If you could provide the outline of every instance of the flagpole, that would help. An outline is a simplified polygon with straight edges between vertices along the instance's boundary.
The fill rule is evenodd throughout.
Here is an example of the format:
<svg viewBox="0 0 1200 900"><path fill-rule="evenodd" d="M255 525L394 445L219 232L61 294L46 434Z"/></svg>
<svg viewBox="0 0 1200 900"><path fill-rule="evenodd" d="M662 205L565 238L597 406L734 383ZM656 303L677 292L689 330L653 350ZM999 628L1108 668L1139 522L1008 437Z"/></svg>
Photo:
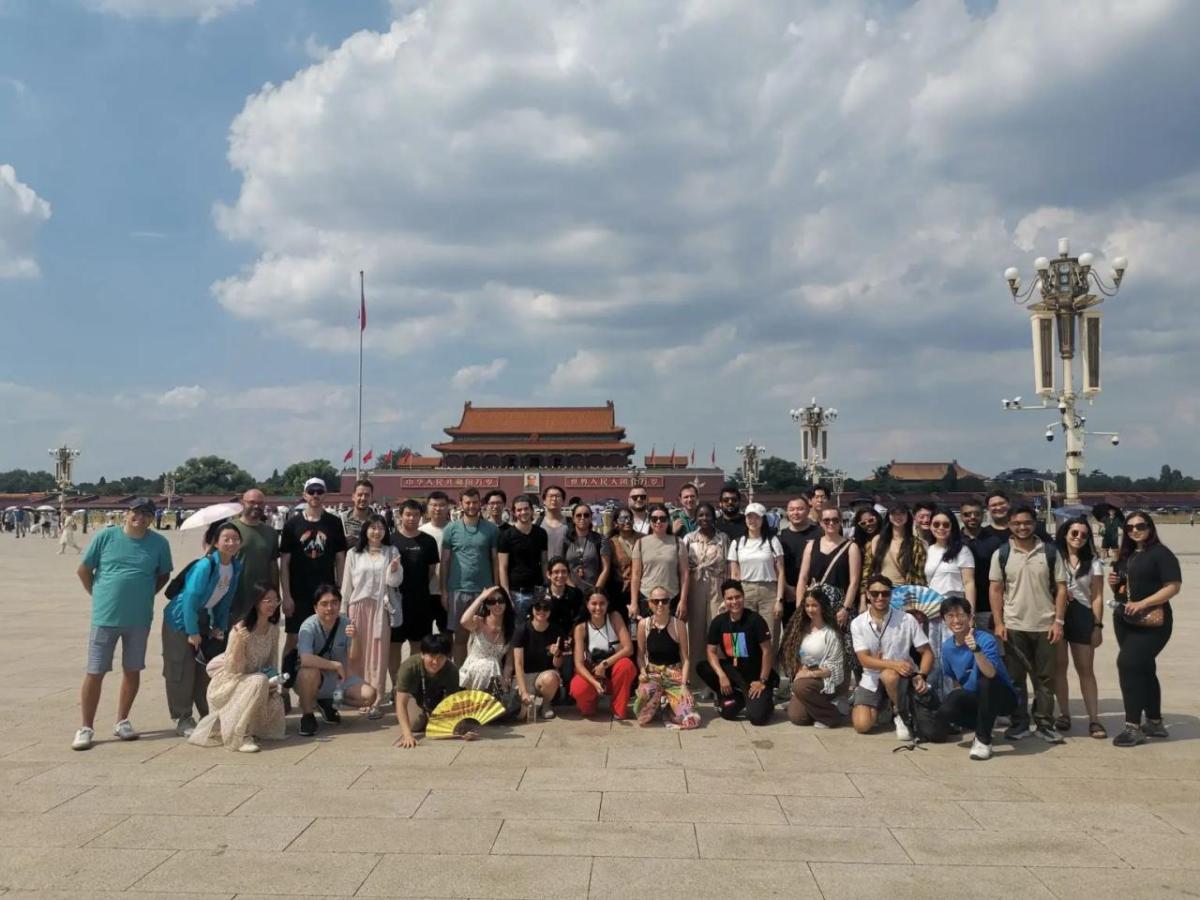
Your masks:
<svg viewBox="0 0 1200 900"><path fill-rule="evenodd" d="M365 327L365 287L364 272L360 269L360 332L358 394L358 410L356 460L356 478L362 478L362 456L361 452L362 436L363 377L363 346Z"/></svg>

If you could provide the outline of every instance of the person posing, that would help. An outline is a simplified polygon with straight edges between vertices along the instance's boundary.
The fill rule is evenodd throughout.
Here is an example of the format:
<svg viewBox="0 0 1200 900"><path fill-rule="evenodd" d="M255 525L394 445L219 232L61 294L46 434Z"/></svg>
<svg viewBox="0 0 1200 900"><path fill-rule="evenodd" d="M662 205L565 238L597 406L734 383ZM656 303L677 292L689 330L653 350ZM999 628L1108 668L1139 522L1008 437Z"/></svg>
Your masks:
<svg viewBox="0 0 1200 900"><path fill-rule="evenodd" d="M634 530L632 510L622 507L617 510L613 522L613 528L609 535L612 560L612 572L608 582L610 602L616 609L629 609L631 596L633 551L635 545L641 536Z"/></svg>
<svg viewBox="0 0 1200 900"><path fill-rule="evenodd" d="M547 597L539 596L533 601L528 619L518 627L512 650L513 665L516 685L525 708L532 709L536 699L540 698L543 718L552 719L556 716L551 706L561 687L564 658L570 643L563 631L551 618L553 605Z"/></svg>
<svg viewBox="0 0 1200 900"><path fill-rule="evenodd" d="M928 544L924 571L925 583L944 597L953 596L965 597L973 611L977 605L974 574L974 556L963 540L957 517L946 508L936 508L930 520L930 531L933 540ZM929 620L928 635L935 657L935 672L941 673L940 653L947 634L945 623L939 618ZM943 694L953 688L944 678L940 687Z"/></svg>
<svg viewBox="0 0 1200 900"><path fill-rule="evenodd" d="M882 526L881 518L877 510L872 506L864 506L855 512L852 519L852 538L859 548L861 554L865 554L866 548L880 533Z"/></svg>
<svg viewBox="0 0 1200 900"><path fill-rule="evenodd" d="M274 585L278 596L279 576L279 535L275 528L265 521L266 509L266 497L259 488L252 488L244 492L240 500L243 509L233 521L241 536L241 548L238 555L242 568L237 590L230 613L230 621L240 621L255 603L254 587L262 582Z"/></svg>
<svg viewBox="0 0 1200 900"><path fill-rule="evenodd" d="M788 639L780 649L786 672L792 676L787 713L789 720L796 725L813 725L819 728L832 728L840 723L841 717L835 704L835 698L845 678L844 644L840 632L835 625L836 610L841 608L842 597L839 590L829 585L818 585L808 590L799 609L800 617L797 627L789 627Z"/></svg>
<svg viewBox="0 0 1200 900"><path fill-rule="evenodd" d="M913 508L913 523L914 533L927 547L933 542L933 536L931 528L931 522L933 515L937 508L936 504L931 501L922 501L915 504Z"/></svg>
<svg viewBox="0 0 1200 900"><path fill-rule="evenodd" d="M494 489L489 491L484 495L481 510L481 515L484 520L492 523L501 532L508 527L504 517L504 510L507 504L507 495L503 490Z"/></svg>
<svg viewBox="0 0 1200 900"><path fill-rule="evenodd" d="M438 544L433 536L421 530L422 509L419 502L409 498L400 505L397 528L389 539L399 554L402 572L401 583L401 618L391 625L388 666L394 688L398 669L402 662L404 642L408 642L410 656L418 654L421 640L432 632L440 605L430 593L431 579L435 578L438 560Z"/></svg>
<svg viewBox="0 0 1200 900"><path fill-rule="evenodd" d="M869 544L863 563L863 584L876 575L882 575L894 584L925 585L926 544L916 537L914 520L906 504L898 501L889 505L887 521L878 537Z"/></svg>
<svg viewBox="0 0 1200 900"><path fill-rule="evenodd" d="M886 576L873 576L867 584L867 614L858 616L851 624L853 648L863 669L862 676L853 694L851 715L854 730L862 735L872 730L877 722L879 711L889 705L894 709L895 733L899 741L912 741L911 731L901 716L900 694L904 680L911 679L904 687L923 694L929 690L928 678L935 662L927 637L913 616L891 606L891 595L894 585ZM914 650L919 654L920 666L914 666L912 654Z"/></svg>
<svg viewBox="0 0 1200 900"><path fill-rule="evenodd" d="M170 716L176 723L176 735L187 737L196 726L193 709L202 717L208 714L209 706L206 697L209 680L206 669L207 660L221 651L205 642L223 643L230 619L230 612L242 572L242 562L236 558L241 546L240 531L233 522L224 522L215 533L212 551L191 565L181 590L165 606L162 634L163 673ZM202 645L206 645L203 658L196 656Z"/></svg>
<svg viewBox="0 0 1200 900"><path fill-rule="evenodd" d="M305 506L301 513L288 518L281 533L280 550L281 599L285 623L285 655L297 646L299 628L315 613L315 593L318 586L336 584L344 567L344 557L348 547L341 518L324 509L325 482L315 477L307 480L303 486ZM282 693L286 709L291 704L286 687Z"/></svg>
<svg viewBox="0 0 1200 900"><path fill-rule="evenodd" d="M92 598L91 630L89 635L86 671L81 689L81 727L77 730L72 745L75 750L91 749L94 739L94 723L104 677L110 671L117 640L121 641L123 674L113 734L122 740L134 740L139 736L129 721L129 715L140 685L140 671L145 668L145 652L153 618L154 596L168 581L172 567L170 548L166 538L148 530L155 514L154 502L142 497L129 502L122 528L105 528L93 537L76 572L84 589Z"/></svg>
<svg viewBox="0 0 1200 900"><path fill-rule="evenodd" d="M657 587L665 588L672 599L672 611L683 619L687 619L688 566L681 539L668 532L669 512L661 503L650 506L651 533L641 537L633 549L632 554L630 620L634 621L641 615L650 613L646 601L651 591Z"/></svg>
<svg viewBox="0 0 1200 900"><path fill-rule="evenodd" d="M550 485L542 490L543 515L537 525L546 531L548 539L547 554L549 558L564 555L563 548L569 524L563 516L563 508L566 501L565 489L557 485Z"/></svg>
<svg viewBox="0 0 1200 900"><path fill-rule="evenodd" d="M699 504L699 496L697 487L689 482L681 488L678 495L679 506L672 514L672 532L677 536L682 537L696 530L697 526L696 514Z"/></svg>
<svg viewBox="0 0 1200 900"><path fill-rule="evenodd" d="M347 544L352 546L358 543L360 534L372 515L373 483L369 478L361 477L355 483L352 494L352 505L350 510L344 518L344 528Z"/></svg>
<svg viewBox="0 0 1200 900"><path fill-rule="evenodd" d="M1114 568L1109 577L1110 585L1119 590L1118 599L1122 601L1114 611L1113 624L1119 648L1117 665L1125 714L1125 728L1112 742L1119 747L1130 747L1143 743L1147 737L1166 738L1168 733L1162 722L1161 687L1156 670L1156 658L1170 640L1173 627L1173 610L1170 602L1180 591L1182 579L1180 565L1175 555L1160 542L1154 522L1148 513L1137 511L1128 515L1124 526L1125 532Z"/></svg>
<svg viewBox="0 0 1200 900"><path fill-rule="evenodd" d="M533 498L523 494L514 498L512 505L514 523L500 531L498 542L499 583L511 596L520 620L527 618L537 587L541 584L547 561L548 537L545 531L533 524Z"/></svg>
<svg viewBox="0 0 1200 900"><path fill-rule="evenodd" d="M649 599L651 616L639 620L637 645L641 672L634 707L634 713L640 726L650 725L661 708L669 727L686 731L700 725L700 716L694 710L694 700L688 685L690 662L687 624L670 613L670 598L665 589L660 587L652 590Z"/></svg>
<svg viewBox="0 0 1200 900"><path fill-rule="evenodd" d="M719 497L719 509L716 527L726 535L731 542L745 533L745 523L744 516L740 511L742 496L740 490L734 485L727 485L721 489Z"/></svg>
<svg viewBox="0 0 1200 900"><path fill-rule="evenodd" d="M316 589L316 612L302 623L298 635L299 666L296 686L302 713L299 731L300 736L313 736L318 728L314 711L319 705L326 723L338 723L342 720L335 701L339 692L344 702L356 707L371 708L377 701L375 690L360 677L349 675L350 664L360 659L363 651L354 626L346 616L341 614L342 594L336 586L327 583Z"/></svg>
<svg viewBox="0 0 1200 900"><path fill-rule="evenodd" d="M861 558L858 547L854 542L843 537L841 515L837 508L828 508L822 511L819 524L822 530L821 537L805 546L797 588L806 590L816 584L827 584L837 588L843 593L842 608L837 610L836 623L839 628L846 629L850 620L858 611L859 574L862 568Z"/></svg>
<svg viewBox="0 0 1200 900"><path fill-rule="evenodd" d="M789 500L786 507L787 525L779 530L777 536L783 551L784 575L785 588L782 621L784 628L789 623L797 608L797 588L804 551L808 543L818 539L821 534L820 526L809 519L809 504L807 498L801 495Z"/></svg>
<svg viewBox="0 0 1200 900"><path fill-rule="evenodd" d="M628 497L629 506L632 516L632 527L635 532L641 535L649 534L652 530L647 509L648 495L646 488L642 487L635 487L630 490Z"/></svg>
<svg viewBox="0 0 1200 900"><path fill-rule="evenodd" d="M278 689L278 670L274 668L279 657L280 639L280 602L276 587L271 582L260 582L250 590L254 601L242 618L230 631L228 645L221 657L221 664L208 686L207 699L210 712L201 719L189 738L189 743L201 746L223 746L230 751L255 752L259 750L258 740L282 740L285 736L284 708Z"/></svg>
<svg viewBox="0 0 1200 900"><path fill-rule="evenodd" d="M360 531L356 546L348 553L341 588L347 607L348 617L356 632L362 651L357 660L352 660L349 667L350 676L362 679L373 689L377 702L386 694L392 626L392 592L401 586L404 574L401 555L391 542L384 516L371 513ZM367 714L369 719L379 719L382 714L378 705L371 705Z"/></svg>
<svg viewBox="0 0 1200 900"><path fill-rule="evenodd" d="M745 607L759 614L768 624L774 645L778 646L780 623L784 609L784 551L778 539L767 535L765 531L765 507L758 503L749 503L744 514L746 533L730 543L727 553L730 578L740 581L743 587Z"/></svg>
<svg viewBox="0 0 1200 900"><path fill-rule="evenodd" d="M569 690L582 716L589 717L596 715L599 696L606 693L610 698L613 717L619 720L628 719L628 702L636 677L636 668L632 660L633 648L629 632L621 616L614 611L610 612L606 595L596 591L587 598L585 618L575 626L573 638L574 650L574 671Z"/></svg>
<svg viewBox="0 0 1200 900"><path fill-rule="evenodd" d="M992 556L999 545L1008 540L1007 529L1002 536L984 530L983 523L984 502L976 498L970 498L960 503L961 531L964 542L971 551L974 561L975 602L973 608L975 629L992 630L992 620L990 608L990 565Z"/></svg>
<svg viewBox="0 0 1200 900"><path fill-rule="evenodd" d="M745 608L744 593L741 583L734 579L728 579L720 585L725 611L714 617L708 628L705 659L697 662L697 674L716 697L717 710L722 718L734 720L744 708L751 725L759 726L767 724L773 712L773 692L778 683L778 676L773 669L774 657L769 626L758 613Z"/></svg>
<svg viewBox="0 0 1200 900"><path fill-rule="evenodd" d="M507 592L498 585L483 590L464 611L459 622L462 631L469 635L466 657L460 669L460 686L465 689L473 689L499 694L511 684L512 672L511 645L515 630L515 614Z"/></svg>
<svg viewBox="0 0 1200 900"><path fill-rule="evenodd" d="M441 558L444 530L450 521L450 499L443 491L432 491L427 500L427 520L420 525L420 530L435 539L438 559L429 587L430 600L434 611L434 619L440 631L447 632L448 604L450 599L442 594L441 581Z"/></svg>
<svg viewBox="0 0 1200 900"><path fill-rule="evenodd" d="M957 686L944 695L935 716L947 730L952 726L974 731L974 739L968 756L975 760L988 760L992 754L993 728L996 717L1010 715L1017 705L1017 695L1004 663L999 643L991 633L974 629L972 608L963 596L950 596L941 605L941 615L950 633L943 645L941 655L942 676Z"/></svg>
<svg viewBox="0 0 1200 900"><path fill-rule="evenodd" d="M1004 656L1019 699L1005 738L1018 741L1030 734L1026 687L1027 677L1034 685L1033 717L1036 735L1048 743L1060 743L1064 740L1053 727L1054 689L1057 643L1062 640L1067 601L1066 570L1053 544L1047 544L1034 535L1035 521L1033 508L1023 505L1013 509L1008 518L1011 538L993 554L990 572L990 600L995 636L1005 645Z"/></svg>
<svg viewBox="0 0 1200 900"><path fill-rule="evenodd" d="M1056 532L1055 542L1059 556L1064 560L1067 579L1068 602L1064 622L1064 640L1056 644L1056 665L1055 692L1059 713L1054 723L1056 730L1066 733L1070 730L1068 671L1068 647L1078 679L1089 721L1089 733L1093 738L1102 739L1108 735L1099 720L1098 687L1094 669L1095 648L1100 646L1103 633L1103 576L1101 561L1096 558L1091 528L1086 516L1080 516L1063 524Z"/></svg>
<svg viewBox="0 0 1200 900"><path fill-rule="evenodd" d="M587 503L579 503L573 506L571 513L572 519L564 543L564 555L570 566L573 585L586 595L596 591L605 592L611 568L611 550L608 539L594 530L592 509Z"/></svg>
<svg viewBox="0 0 1200 900"><path fill-rule="evenodd" d="M400 665L396 678L395 706L402 736L394 742L394 746L404 749L411 749L417 745L415 734L424 733L429 716L442 700L459 691L459 670L450 660L451 638L445 633L425 635L420 642L420 652L412 654Z"/></svg>
<svg viewBox="0 0 1200 900"><path fill-rule="evenodd" d="M689 573L688 610L689 657L695 664L706 657L708 627L711 621L724 610L721 585L728 577L728 536L716 529L716 512L711 503L703 503L697 507L695 513L696 529L685 536L683 542ZM693 686L702 686L694 664L691 668Z"/></svg>
<svg viewBox="0 0 1200 900"><path fill-rule="evenodd" d="M481 505L479 490L467 487L460 495L461 517L449 523L444 529L441 553L441 594L448 602L447 630L453 631L453 660L460 666L466 657L469 632L460 627L465 612L479 594L497 581L496 572L498 568L498 529L480 516Z"/></svg>

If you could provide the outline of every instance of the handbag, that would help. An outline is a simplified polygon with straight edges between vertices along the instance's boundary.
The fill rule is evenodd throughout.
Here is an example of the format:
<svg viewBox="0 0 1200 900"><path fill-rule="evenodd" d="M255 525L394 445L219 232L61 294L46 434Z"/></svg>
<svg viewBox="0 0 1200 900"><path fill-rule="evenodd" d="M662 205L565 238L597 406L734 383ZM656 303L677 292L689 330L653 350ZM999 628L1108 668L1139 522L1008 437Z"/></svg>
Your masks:
<svg viewBox="0 0 1200 900"><path fill-rule="evenodd" d="M1139 613L1130 614L1125 611L1125 606L1120 607L1120 614L1126 623L1139 627L1162 627L1165 623L1165 614L1163 605L1159 605Z"/></svg>

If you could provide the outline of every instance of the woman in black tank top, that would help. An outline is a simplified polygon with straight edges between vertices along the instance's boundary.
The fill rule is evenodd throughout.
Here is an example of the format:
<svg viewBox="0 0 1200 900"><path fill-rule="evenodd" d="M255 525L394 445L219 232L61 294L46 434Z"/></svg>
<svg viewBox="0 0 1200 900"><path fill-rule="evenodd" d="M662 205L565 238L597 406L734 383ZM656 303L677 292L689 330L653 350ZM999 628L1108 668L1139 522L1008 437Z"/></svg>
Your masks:
<svg viewBox="0 0 1200 900"><path fill-rule="evenodd" d="M700 717L694 710L694 701L687 684L689 668L687 626L670 613L671 598L664 587L652 589L648 599L652 614L638 622L638 646L641 670L634 708L639 725L649 725L661 708L668 728L691 729L700 725Z"/></svg>

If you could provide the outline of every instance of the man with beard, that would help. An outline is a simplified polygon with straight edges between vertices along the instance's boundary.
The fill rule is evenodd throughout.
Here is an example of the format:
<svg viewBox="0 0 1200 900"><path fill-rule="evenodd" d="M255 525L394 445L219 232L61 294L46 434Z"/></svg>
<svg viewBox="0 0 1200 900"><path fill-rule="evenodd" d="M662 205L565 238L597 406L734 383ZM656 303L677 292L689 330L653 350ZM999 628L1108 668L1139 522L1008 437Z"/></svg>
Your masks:
<svg viewBox="0 0 1200 900"><path fill-rule="evenodd" d="M635 486L630 490L628 495L629 507L632 513L632 527L637 534L645 535L650 533L651 527L647 510L648 494L647 489L643 486Z"/></svg>
<svg viewBox="0 0 1200 900"><path fill-rule="evenodd" d="M242 512L232 521L243 539L238 556L242 565L237 591L230 613L230 622L239 622L253 603L253 589L256 584L269 583L279 590L279 537L275 529L265 521L265 496L259 488L251 488L241 496Z"/></svg>
<svg viewBox="0 0 1200 900"><path fill-rule="evenodd" d="M344 527L347 543L351 545L357 544L360 532L373 512L371 506L373 498L373 483L365 476L356 481L352 495L352 507L344 520Z"/></svg>
<svg viewBox="0 0 1200 900"><path fill-rule="evenodd" d="M699 506L698 489L694 484L688 483L679 490L679 508L672 512L672 531L676 536L681 538L697 529L696 514Z"/></svg>
<svg viewBox="0 0 1200 900"><path fill-rule="evenodd" d="M727 485L720 491L718 516L716 527L729 538L731 544L746 535L745 517L740 510L742 496L740 491L735 485Z"/></svg>

